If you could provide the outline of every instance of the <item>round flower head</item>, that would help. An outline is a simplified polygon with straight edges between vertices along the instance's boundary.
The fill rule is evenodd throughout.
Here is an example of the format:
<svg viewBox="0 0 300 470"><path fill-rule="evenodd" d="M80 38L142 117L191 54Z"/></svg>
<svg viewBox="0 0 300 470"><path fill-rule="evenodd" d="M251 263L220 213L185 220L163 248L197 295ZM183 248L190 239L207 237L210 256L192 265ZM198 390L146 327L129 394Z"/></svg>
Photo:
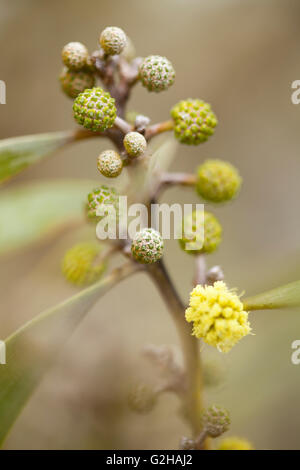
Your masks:
<svg viewBox="0 0 300 470"><path fill-rule="evenodd" d="M117 112L115 104L115 100L111 97L109 93L100 88L93 88L91 89L87 89L76 98L73 105L74 117L77 122L84 127L93 131L103 131L112 127L116 118Z"/></svg>
<svg viewBox="0 0 300 470"><path fill-rule="evenodd" d="M230 438L223 439L220 443L218 450L232 450L230 451L237 450L254 450L254 449L251 443L245 439L238 438L234 437L228 437Z"/></svg>
<svg viewBox="0 0 300 470"><path fill-rule="evenodd" d="M202 419L203 427L208 436L215 438L218 437L227 431L228 431L230 424L230 420L228 411L226 409L216 405L212 405L207 409L203 412Z"/></svg>
<svg viewBox="0 0 300 470"><path fill-rule="evenodd" d="M86 89L94 86L95 82L95 78L93 74L89 72L83 71L77 71L79 72L68 70L65 66L59 78L61 85L62 89L65 93L67 95L72 98L75 98Z"/></svg>
<svg viewBox="0 0 300 470"><path fill-rule="evenodd" d="M142 155L146 150L147 146L147 144L146 140L143 135L137 132L130 132L125 135L123 142L125 149L127 153L130 157L138 157Z"/></svg>
<svg viewBox="0 0 300 470"><path fill-rule="evenodd" d="M163 250L164 244L163 240L159 232L151 228L146 228L136 233L136 234L132 242L131 249L132 254L136 261L145 264L149 264L157 262L161 258L163 254Z"/></svg>
<svg viewBox="0 0 300 470"><path fill-rule="evenodd" d="M98 280L101 276L105 268L104 263L96 264L95 262L97 257L102 249L99 243L81 243L76 245L66 252L62 264L62 270L64 277L71 283L80 286L91 284Z"/></svg>
<svg viewBox="0 0 300 470"><path fill-rule="evenodd" d="M198 167L197 174L197 181L196 188L199 195L204 199L213 202L224 202L233 199L237 194L241 185L241 178L236 168L229 163L219 160L208 160Z"/></svg>
<svg viewBox="0 0 300 470"><path fill-rule="evenodd" d="M216 218L212 213L205 211L194 211L183 219L182 236L179 240L180 247L189 254L195 255L203 253L211 253L217 249L222 239L222 227Z"/></svg>
<svg viewBox="0 0 300 470"><path fill-rule="evenodd" d="M238 341L251 332L250 325L248 321L248 313L243 310L243 305L238 295L233 291L228 289L226 285L223 281L216 281L213 286L205 286L197 285L190 294L190 303L185 313L185 317L188 322L193 322L193 327L192 334L198 338L202 338L207 344L217 347L220 352L228 352Z"/></svg>
<svg viewBox="0 0 300 470"><path fill-rule="evenodd" d="M139 76L142 83L144 87L151 91L159 92L167 89L174 83L175 77L175 72L173 67L170 61L166 58L161 56L156 55L152 55L145 58L141 64L139 70Z"/></svg>
<svg viewBox="0 0 300 470"><path fill-rule="evenodd" d="M99 42L102 48L106 54L111 55L116 55L121 53L124 49L126 45L127 41L126 35L123 30L117 27L106 27L102 32L100 36Z"/></svg>
<svg viewBox="0 0 300 470"><path fill-rule="evenodd" d="M181 101L174 106L171 111L171 115L174 121L174 127L175 137L182 143L190 145L197 145L207 140L210 136L214 134L214 129L217 124L217 119L211 108L211 106L203 101L198 99L189 99L187 100Z"/></svg>
<svg viewBox="0 0 300 470"><path fill-rule="evenodd" d="M88 194L87 213L88 218L96 221L97 222L104 218L108 213L108 206L112 206L114 209L117 216L118 214L118 195L115 189L103 185L99 188L94 190Z"/></svg>
<svg viewBox="0 0 300 470"><path fill-rule="evenodd" d="M128 399L128 403L130 408L137 413L141 414L150 412L154 407L157 401L157 395L152 388L147 385L143 383L139 383L133 387L129 394Z"/></svg>
<svg viewBox="0 0 300 470"><path fill-rule="evenodd" d="M122 160L119 154L113 150L104 150L99 156L97 162L97 166L100 173L105 176L111 178L117 177L121 174L123 166Z"/></svg>
<svg viewBox="0 0 300 470"><path fill-rule="evenodd" d="M82 43L78 42L71 42L64 46L62 53L62 58L63 62L67 68L74 71L78 71L82 69L86 66L88 59L88 51L86 47Z"/></svg>

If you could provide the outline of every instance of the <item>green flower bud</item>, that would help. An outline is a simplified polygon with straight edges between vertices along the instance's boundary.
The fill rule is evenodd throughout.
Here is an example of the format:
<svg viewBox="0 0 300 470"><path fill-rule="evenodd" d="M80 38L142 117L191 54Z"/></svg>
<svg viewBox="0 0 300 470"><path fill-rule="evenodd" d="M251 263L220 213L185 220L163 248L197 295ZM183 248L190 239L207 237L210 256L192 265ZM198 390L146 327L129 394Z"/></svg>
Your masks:
<svg viewBox="0 0 300 470"><path fill-rule="evenodd" d="M114 188L110 188L104 185L99 188L94 190L88 194L87 213L88 218L98 222L105 217L105 211L103 216L98 215L100 210L105 210L107 205L112 205L115 209L117 215L118 213L118 193Z"/></svg>
<svg viewBox="0 0 300 470"><path fill-rule="evenodd" d="M146 228L136 233L136 234L132 242L131 249L132 254L135 260L143 264L151 264L156 262L162 257L163 253L164 243L160 233L155 230L151 228Z"/></svg>
<svg viewBox="0 0 300 470"><path fill-rule="evenodd" d="M94 283L100 278L105 268L105 263L95 264L94 263L102 249L101 244L94 242L88 243L81 243L74 246L66 252L62 262L62 272L64 276L69 282L78 286L82 286Z"/></svg>
<svg viewBox="0 0 300 470"><path fill-rule="evenodd" d="M228 430L230 425L230 420L228 411L226 409L216 405L211 405L208 409L204 411L202 418L203 427L206 433L211 437L215 438L220 436Z"/></svg>
<svg viewBox="0 0 300 470"><path fill-rule="evenodd" d="M241 185L241 178L236 168L229 163L219 160L208 160L198 167L197 174L197 181L196 188L199 195L204 199L213 202L224 202L233 199L237 194Z"/></svg>
<svg viewBox="0 0 300 470"><path fill-rule="evenodd" d="M145 58L140 66L139 71L139 77L144 87L151 91L159 92L167 89L174 83L175 77L175 72L171 63L167 58L160 56L156 55L152 55Z"/></svg>
<svg viewBox="0 0 300 470"><path fill-rule="evenodd" d="M75 98L86 89L94 86L95 82L95 78L93 74L88 72L82 71L72 71L64 67L60 76L59 79L60 80L62 89L65 93L67 95L72 98Z"/></svg>
<svg viewBox="0 0 300 470"><path fill-rule="evenodd" d="M222 239L222 227L214 215L210 212L204 211L204 224L202 219L201 212L193 211L192 213L185 217L182 227L182 237L179 241L181 248L189 254L195 255L203 253L211 253L217 249ZM192 243L196 245L193 247L188 245ZM203 237L203 228L204 230L204 240Z"/></svg>
<svg viewBox="0 0 300 470"><path fill-rule="evenodd" d="M171 111L171 115L174 121L174 127L175 137L182 143L190 145L197 145L207 140L210 136L214 134L214 129L217 124L217 119L209 104L199 99L189 99L187 100L181 101L174 106Z"/></svg>
<svg viewBox="0 0 300 470"><path fill-rule="evenodd" d="M130 392L128 396L128 404L132 411L142 414L150 412L153 409L157 402L157 395L151 387L143 383L139 383L134 386Z"/></svg>
<svg viewBox="0 0 300 470"><path fill-rule="evenodd" d="M69 42L62 50L62 58L63 62L67 68L74 71L78 71L82 69L86 66L88 59L88 51L86 47L82 43L78 42Z"/></svg>
<svg viewBox="0 0 300 470"><path fill-rule="evenodd" d="M99 39L99 43L106 54L111 55L116 55L121 53L124 49L126 45L127 41L126 35L123 30L117 27L106 27L102 32Z"/></svg>
<svg viewBox="0 0 300 470"><path fill-rule="evenodd" d="M110 178L114 178L120 175L122 171L123 165L122 160L119 154L113 150L104 150L99 156L97 162L97 166L100 173L105 176Z"/></svg>
<svg viewBox="0 0 300 470"><path fill-rule="evenodd" d="M114 98L111 97L109 93L100 88L94 88L90 89L87 89L76 98L73 105L74 117L77 122L84 127L93 131L103 131L112 127L116 118L117 112Z"/></svg>
<svg viewBox="0 0 300 470"><path fill-rule="evenodd" d="M147 143L145 137L141 134L137 132L130 132L125 135L123 142L125 149L127 153L130 157L138 157L140 156L146 151L147 147Z"/></svg>

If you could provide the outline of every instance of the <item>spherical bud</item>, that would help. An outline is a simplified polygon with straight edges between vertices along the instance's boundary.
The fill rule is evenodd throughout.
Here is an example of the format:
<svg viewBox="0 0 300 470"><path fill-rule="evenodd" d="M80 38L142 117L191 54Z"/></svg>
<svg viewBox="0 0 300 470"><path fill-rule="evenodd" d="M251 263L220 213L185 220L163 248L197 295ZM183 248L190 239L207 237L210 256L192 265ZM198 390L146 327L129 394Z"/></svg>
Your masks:
<svg viewBox="0 0 300 470"><path fill-rule="evenodd" d="M163 254L163 250L164 244L163 240L159 232L151 228L146 228L136 233L136 234L132 242L131 249L132 254L136 261L145 264L149 264L157 262L161 258Z"/></svg>
<svg viewBox="0 0 300 470"><path fill-rule="evenodd" d="M196 188L199 195L204 199L212 202L219 203L233 199L237 194L241 185L241 178L236 168L229 163L219 160L208 160L198 167L197 174L197 181Z"/></svg>
<svg viewBox="0 0 300 470"><path fill-rule="evenodd" d="M122 171L123 165L122 160L119 154L113 150L104 150L99 156L97 162L97 166L100 173L105 176L109 178L114 178L120 175Z"/></svg>
<svg viewBox="0 0 300 470"><path fill-rule="evenodd" d="M203 253L211 253L217 249L222 239L222 227L216 218L212 213L205 211L193 211L184 218L182 228L182 236L179 240L180 247L189 254L195 255Z"/></svg>
<svg viewBox="0 0 300 470"><path fill-rule="evenodd" d="M249 451L254 449L253 445L247 440L236 437L228 437L230 438L223 439L220 443L218 450L228 450L232 451L236 450L239 451L244 450Z"/></svg>
<svg viewBox="0 0 300 470"><path fill-rule="evenodd" d="M62 53L62 58L63 62L67 68L74 71L78 71L82 69L86 66L88 59L88 51L86 47L82 43L78 42L71 42L64 46Z"/></svg>
<svg viewBox="0 0 300 470"><path fill-rule="evenodd" d="M85 71L72 71L64 67L61 74L59 78L61 85L62 89L65 93L67 95L72 98L75 98L86 89L94 86L95 82L95 78L93 74Z"/></svg>
<svg viewBox="0 0 300 470"><path fill-rule="evenodd" d="M197 145L207 140L210 136L214 134L214 129L217 124L217 119L209 104L199 99L189 99L187 100L181 101L174 106L171 111L171 115L174 121L174 129L175 137L182 143L190 145Z"/></svg>
<svg viewBox="0 0 300 470"><path fill-rule="evenodd" d="M127 41L126 35L123 30L117 27L106 27L102 32L100 36L99 42L102 48L106 54L111 55L116 55L121 53L124 49L126 45Z"/></svg>
<svg viewBox="0 0 300 470"><path fill-rule="evenodd" d="M112 206L118 216L118 195L115 189L103 185L99 188L94 190L88 194L87 213L88 218L96 221L100 221L108 212L108 206Z"/></svg>
<svg viewBox="0 0 300 470"><path fill-rule="evenodd" d="M204 412L202 417L203 427L205 431L209 436L214 438L218 437L227 431L228 431L230 424L230 420L228 411L224 408L216 405L212 405L207 409Z"/></svg>
<svg viewBox="0 0 300 470"><path fill-rule="evenodd" d="M144 87L151 91L159 92L167 89L174 83L175 77L175 72L173 67L171 63L167 58L160 56L156 55L152 55L145 58L140 66L139 71L139 77Z"/></svg>
<svg viewBox="0 0 300 470"><path fill-rule="evenodd" d="M74 117L77 122L84 127L93 131L103 131L112 127L117 116L117 112L114 98L111 97L109 93L100 88L94 88L90 89L86 89L83 93L80 93L74 102L73 107Z"/></svg>
<svg viewBox="0 0 300 470"><path fill-rule="evenodd" d="M62 273L69 282L78 286L84 286L96 282L101 276L105 268L105 263L96 263L96 260L102 248L99 243L81 243L76 245L66 252L62 262Z"/></svg>
<svg viewBox="0 0 300 470"><path fill-rule="evenodd" d="M130 392L128 396L128 404L132 411L142 414L150 412L153 409L157 402L157 395L151 387L143 383L139 383L134 386Z"/></svg>
<svg viewBox="0 0 300 470"><path fill-rule="evenodd" d="M226 284L222 281L216 281L213 286L201 285L197 285L190 294L189 306L185 312L186 321L193 324L192 334L206 343L217 348L220 352L225 353L229 352L242 338L251 333L251 329L248 317L248 312L244 310L244 306L236 292L228 288Z"/></svg>
<svg viewBox="0 0 300 470"><path fill-rule="evenodd" d="M137 132L130 132L125 135L123 142L125 149L127 153L130 157L138 157L142 155L146 150L147 146L147 143L145 137L141 134Z"/></svg>

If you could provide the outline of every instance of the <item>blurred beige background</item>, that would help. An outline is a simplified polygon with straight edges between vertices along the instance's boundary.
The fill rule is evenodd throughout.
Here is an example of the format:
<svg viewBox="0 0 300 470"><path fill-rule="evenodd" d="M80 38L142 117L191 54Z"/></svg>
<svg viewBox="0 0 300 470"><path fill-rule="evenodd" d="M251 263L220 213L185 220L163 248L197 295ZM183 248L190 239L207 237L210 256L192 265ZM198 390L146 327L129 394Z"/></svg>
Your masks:
<svg viewBox="0 0 300 470"><path fill-rule="evenodd" d="M300 78L300 5L298 0L155 0L150 1L122 0L51 0L0 0L1 79L7 83L7 104L0 106L0 138L74 128L70 100L61 94L57 78L61 65L60 50L68 41L81 41L91 50L96 49L99 32L107 25L121 26L134 42L138 55L161 54L171 59L177 73L175 85L167 92L159 95L150 94L138 84L128 107L150 116L153 123L168 118L170 107L182 98L198 97L210 102L219 119L216 135L205 145L194 148L180 146L173 170L192 171L204 158L221 158L236 164L244 179L241 195L234 203L215 209L224 227L224 239L219 251L208 259L209 266L217 263L223 267L229 285L251 294L300 278L300 230L299 204L300 146L300 107L291 104L291 82ZM6 448L149 448L176 448L180 437L189 432L177 413L177 398L165 396L151 415L137 416L127 410L125 397L126 382L140 378L151 382L154 371L139 353L144 344L177 344L177 336L163 304L149 281L141 275L124 282L96 306L69 343L58 364L49 374L26 407L7 441ZM222 357L205 347L203 357L215 357L226 372L226 379L222 385L206 391L207 404L214 401L229 408L232 419L231 433L249 438L258 449L299 448L300 412L300 367L291 365L291 341L300 338L300 311L250 314L255 336L249 336L227 355ZM1 260L0 285L1 307L1 338L41 311L74 292L60 276L60 258L73 239L70 234L59 241ZM95 157L107 144L101 140L71 147L23 173L11 185L33 180L71 177L96 179ZM182 253L174 241L167 243L166 261L183 299L187 300L193 273L192 258ZM166 192L164 202L197 202L193 191L176 189Z"/></svg>

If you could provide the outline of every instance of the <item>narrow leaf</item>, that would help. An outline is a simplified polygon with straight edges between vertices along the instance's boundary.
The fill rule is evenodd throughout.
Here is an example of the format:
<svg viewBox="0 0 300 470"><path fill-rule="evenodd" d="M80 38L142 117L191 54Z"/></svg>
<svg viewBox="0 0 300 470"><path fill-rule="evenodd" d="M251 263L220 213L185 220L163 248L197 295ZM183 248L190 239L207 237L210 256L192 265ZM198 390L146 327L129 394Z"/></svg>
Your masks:
<svg viewBox="0 0 300 470"><path fill-rule="evenodd" d="M55 361L59 353L79 323L84 317L96 301L118 282L131 274L137 269L134 264L130 263L114 270L109 276L53 308L35 318L17 331L5 341L6 349L6 365L0 365L0 444L1 446L15 420L49 368Z"/></svg>
<svg viewBox="0 0 300 470"><path fill-rule="evenodd" d="M17 174L29 166L37 162L65 145L76 140L76 131L64 131L62 132L57 132L11 138L0 141L0 183Z"/></svg>
<svg viewBox="0 0 300 470"><path fill-rule="evenodd" d="M51 181L45 181L23 185L16 188L5 189L0 192L0 255L28 245L41 239L50 233L54 232L71 222L84 217L84 204L87 194L96 185L92 181L80 180L55 180Z"/></svg>
<svg viewBox="0 0 300 470"><path fill-rule="evenodd" d="M243 300L243 304L246 311L254 310L275 309L283 308L288 307L296 307L300 306L300 281L296 281L291 283L263 293L257 295Z"/></svg>

